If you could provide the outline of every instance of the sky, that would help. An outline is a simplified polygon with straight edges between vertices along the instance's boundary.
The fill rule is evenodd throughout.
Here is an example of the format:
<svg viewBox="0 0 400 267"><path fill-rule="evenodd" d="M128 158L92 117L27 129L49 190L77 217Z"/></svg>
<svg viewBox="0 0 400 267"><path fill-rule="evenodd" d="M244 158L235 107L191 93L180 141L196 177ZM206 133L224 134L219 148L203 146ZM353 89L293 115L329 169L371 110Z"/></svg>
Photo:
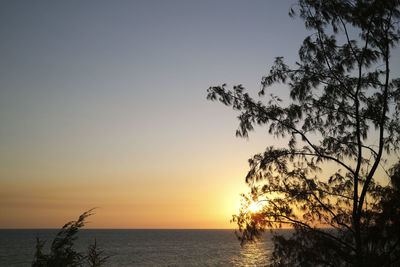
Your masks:
<svg viewBox="0 0 400 267"><path fill-rule="evenodd" d="M206 1L177 0L167 1L27 1L1 1L0 8L0 137L0 228L57 228L90 208L98 207L88 228L235 228L230 222L231 215L237 212L240 201L240 194L248 191L244 178L248 169L247 159L271 145L279 145L281 141L268 136L266 129L258 129L247 139L236 138L237 114L222 105L206 101L206 88L224 83L229 85L242 84L252 92L258 92L262 75L266 74L276 56L284 56L289 63L296 60L298 48L307 33L301 20L287 15L293 1L265 0L241 1L232 0ZM285 90L283 85L273 90Z"/></svg>

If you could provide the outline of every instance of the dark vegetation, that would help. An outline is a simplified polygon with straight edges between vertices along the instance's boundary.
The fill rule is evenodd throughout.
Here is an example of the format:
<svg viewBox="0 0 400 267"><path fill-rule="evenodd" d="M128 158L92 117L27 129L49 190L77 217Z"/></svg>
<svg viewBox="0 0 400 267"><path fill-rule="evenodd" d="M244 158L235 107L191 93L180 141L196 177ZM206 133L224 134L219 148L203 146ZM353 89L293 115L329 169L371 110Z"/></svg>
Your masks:
<svg viewBox="0 0 400 267"><path fill-rule="evenodd" d="M270 146L262 153L254 155L249 161L250 169L245 179L252 191L247 195L243 195L244 205L239 214L233 216L233 221L238 224L237 236L242 243L256 240L265 229L285 226L296 229L291 237L275 235L271 266L400 266L400 163L393 165L398 159L400 136L400 78L391 78L391 62L400 60L391 58L391 51L398 46L399 37L400 1L392 0L299 0L288 15L301 17L310 32L299 49L299 58L292 68L285 63L283 57L277 57L269 73L262 78L259 96L264 96L270 86L279 83L287 84L290 101L282 101L278 96L270 95L266 101L253 99L240 84L228 90L226 85L209 87L207 99L219 101L237 111L240 124L236 134L245 138L255 125L266 126L270 135L287 140L287 147L279 148ZM265 204L260 212L249 212L247 207L252 201Z"/></svg>
<svg viewBox="0 0 400 267"><path fill-rule="evenodd" d="M104 256L102 251L98 249L96 239L88 248L86 253L77 252L74 247L74 243L77 239L77 233L86 223L86 219L93 214L93 209L90 209L79 216L78 220L68 222L60 229L52 243L48 254L44 253L43 250L45 243L37 237L36 242L36 250L34 259L32 263L32 267L78 267L85 266L96 267L103 266L109 256Z"/></svg>

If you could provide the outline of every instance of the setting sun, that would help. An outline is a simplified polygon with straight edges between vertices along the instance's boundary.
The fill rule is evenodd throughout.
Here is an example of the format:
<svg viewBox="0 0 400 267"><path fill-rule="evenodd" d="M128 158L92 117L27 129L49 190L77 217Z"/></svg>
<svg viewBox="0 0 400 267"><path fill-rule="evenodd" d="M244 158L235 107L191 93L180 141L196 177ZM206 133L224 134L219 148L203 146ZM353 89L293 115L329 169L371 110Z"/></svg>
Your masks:
<svg viewBox="0 0 400 267"><path fill-rule="evenodd" d="M262 210L262 207L260 203L258 202L251 202L249 206L248 205L248 210L251 212L256 213Z"/></svg>

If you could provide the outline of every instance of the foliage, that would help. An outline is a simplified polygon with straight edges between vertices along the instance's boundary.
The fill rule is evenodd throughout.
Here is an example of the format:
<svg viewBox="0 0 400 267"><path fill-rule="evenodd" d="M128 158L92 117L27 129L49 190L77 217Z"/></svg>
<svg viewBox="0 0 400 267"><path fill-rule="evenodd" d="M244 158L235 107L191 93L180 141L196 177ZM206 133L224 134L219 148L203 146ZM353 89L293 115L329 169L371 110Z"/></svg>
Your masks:
<svg viewBox="0 0 400 267"><path fill-rule="evenodd" d="M103 256L104 252L104 251L98 249L97 245L97 241L95 239L95 242L88 247L87 257L87 261L90 267L99 267L104 265L104 264L110 256Z"/></svg>
<svg viewBox="0 0 400 267"><path fill-rule="evenodd" d="M98 249L96 239L93 245L89 245L87 256L85 256L81 253L76 251L74 247L75 240L76 242L78 230L82 228L86 223L86 219L93 214L94 209L90 209L79 216L78 220L68 222L60 229L52 243L50 249L50 253L48 254L43 253L43 248L46 243L37 237L36 242L36 251L34 260L31 267L62 267L85 266L97 267L103 265L108 258L102 256L103 252Z"/></svg>
<svg viewBox="0 0 400 267"><path fill-rule="evenodd" d="M398 266L400 262L400 232L399 163L386 176L379 173L386 159L399 150L400 136L400 78L390 78L391 51L398 44L400 33L398 25L400 0L334 0L330 1L312 0L299 0L298 5L288 13L293 17L297 13L311 32L304 40L299 50L299 59L292 68L285 63L283 57L277 57L268 75L262 78L259 96L264 96L269 87L277 83L287 84L289 88L290 104L272 94L266 102L253 99L241 85L234 86L232 90L227 89L227 85L209 87L207 99L219 101L239 112L239 126L236 135L245 138L255 125L266 126L270 135L288 140L287 148L268 147L263 153L254 155L249 161L250 169L245 179L251 188L251 193L243 198L245 204L239 214L232 217L239 227L238 236L242 243L257 239L265 228L288 226L296 229L292 237L274 236L273 266ZM263 210L257 213L249 212L246 207L253 201L264 202ZM377 180L378 174L380 181L387 185L380 185ZM334 167L334 173L326 173Z"/></svg>

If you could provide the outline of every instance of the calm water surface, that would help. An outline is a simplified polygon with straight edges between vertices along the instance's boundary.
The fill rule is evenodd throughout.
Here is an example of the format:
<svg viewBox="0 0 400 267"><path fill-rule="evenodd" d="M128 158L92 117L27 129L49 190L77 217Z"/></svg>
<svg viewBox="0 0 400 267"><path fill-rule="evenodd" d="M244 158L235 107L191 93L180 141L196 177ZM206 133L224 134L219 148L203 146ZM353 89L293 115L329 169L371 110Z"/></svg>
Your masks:
<svg viewBox="0 0 400 267"><path fill-rule="evenodd" d="M270 240L271 235L269 232L265 233L262 241L255 244L251 244L241 247L232 230L110 230L88 229L80 231L77 246L77 251L85 251L88 245L96 239L98 245L106 254L111 256L106 266L263 266L268 263L273 246ZM47 240L47 249L58 230L46 229L30 230L0 230L0 266L30 266L35 250L35 237L39 236L42 240Z"/></svg>

